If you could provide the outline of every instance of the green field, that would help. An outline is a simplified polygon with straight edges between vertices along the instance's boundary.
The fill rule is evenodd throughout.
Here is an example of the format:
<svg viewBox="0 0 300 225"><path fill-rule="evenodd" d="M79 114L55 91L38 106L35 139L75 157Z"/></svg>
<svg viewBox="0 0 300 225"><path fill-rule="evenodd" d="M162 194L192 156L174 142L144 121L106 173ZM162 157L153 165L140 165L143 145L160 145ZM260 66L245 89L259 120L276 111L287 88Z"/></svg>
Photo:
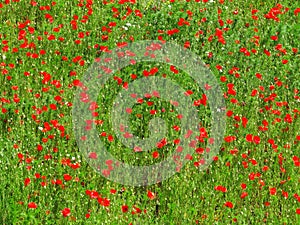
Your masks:
<svg viewBox="0 0 300 225"><path fill-rule="evenodd" d="M300 75L299 71L300 59L300 8L296 1L189 0L149 1L127 0L45 1L5 0L0 2L0 216L0 224L123 224L225 224L300 224ZM205 90L186 71L167 62L139 62L125 67L112 74L98 94L92 106L92 121L84 121L86 130L93 126L103 146L120 162L134 166L145 166L161 162L180 151L180 137L185 134L176 102L165 100L152 93L138 99L132 108L125 101L120 103L126 112L115 117L112 105L120 92L128 93L133 82L143 78L157 77L172 81L181 87L192 102L191 108L196 111L197 120L189 121L190 125L199 128L197 141L193 147L193 153L174 160L174 175L157 183L148 185L146 177L143 185L137 186L115 182L105 177L119 167L117 163L109 160L102 162L107 168L95 170L98 164L92 164L100 152L84 152L78 143L88 137L76 136L75 130L81 127L73 119L76 94L83 91L87 72L94 62L103 60L112 50L147 40L159 41L163 47L166 43L173 43L199 56L206 68L210 70L222 91L222 98L226 105L224 109L224 134L218 154L213 156L213 161L206 169L201 169L207 145L212 141L212 111L210 107L217 98L207 99ZM126 114L131 133L124 133L124 140L132 136L144 139L155 138L150 121L161 117L165 122L166 134L147 151L140 151L125 145L114 127L114 119L124 119ZM158 84L148 81L142 86L153 87ZM93 141L87 145L101 150ZM177 59L189 63L192 59ZM81 111L76 111L77 115L81 117ZM171 97L174 90L168 90Z"/></svg>

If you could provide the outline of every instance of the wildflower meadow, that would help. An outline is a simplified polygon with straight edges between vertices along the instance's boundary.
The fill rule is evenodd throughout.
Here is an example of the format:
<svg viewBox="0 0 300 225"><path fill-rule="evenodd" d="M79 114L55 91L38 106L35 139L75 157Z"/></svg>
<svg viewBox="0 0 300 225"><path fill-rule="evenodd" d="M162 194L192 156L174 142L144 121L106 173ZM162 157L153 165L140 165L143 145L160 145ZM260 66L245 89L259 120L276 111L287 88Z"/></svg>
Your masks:
<svg viewBox="0 0 300 225"><path fill-rule="evenodd" d="M73 224L144 225L235 224L300 224L300 56L300 2L287 0L151 0L55 0L1 0L0 6L0 224Z"/></svg>

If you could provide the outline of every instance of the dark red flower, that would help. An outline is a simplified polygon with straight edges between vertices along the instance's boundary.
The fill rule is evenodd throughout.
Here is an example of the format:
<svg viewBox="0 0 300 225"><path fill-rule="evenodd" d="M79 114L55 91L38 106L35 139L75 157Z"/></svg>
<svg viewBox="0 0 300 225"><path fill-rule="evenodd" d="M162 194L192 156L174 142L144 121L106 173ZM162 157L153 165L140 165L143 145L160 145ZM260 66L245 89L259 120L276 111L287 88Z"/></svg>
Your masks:
<svg viewBox="0 0 300 225"><path fill-rule="evenodd" d="M122 208L122 212L124 213L128 212L128 206L127 205L123 205Z"/></svg>

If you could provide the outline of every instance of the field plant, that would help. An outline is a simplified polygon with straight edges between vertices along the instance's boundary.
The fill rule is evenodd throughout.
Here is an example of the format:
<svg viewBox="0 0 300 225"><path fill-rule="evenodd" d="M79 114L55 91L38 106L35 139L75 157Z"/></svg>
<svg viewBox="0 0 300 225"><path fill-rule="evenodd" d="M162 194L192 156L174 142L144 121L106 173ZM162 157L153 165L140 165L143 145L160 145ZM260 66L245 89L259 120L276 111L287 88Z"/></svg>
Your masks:
<svg viewBox="0 0 300 225"><path fill-rule="evenodd" d="M38 0L2 0L0 4L0 224L106 224L111 225L170 224L300 224L300 75L299 71L300 15L299 2L287 0L246 0L165 0L161 1L117 0L58 0L54 1ZM86 125L86 130L94 126L101 141L109 153L123 163L136 166L143 166L158 163L180 151L181 117L177 110L177 102L161 99L154 93L146 94L131 107L124 105L131 133L124 133L124 138L138 137L142 140L153 137L151 120L160 118L165 121L166 134L147 151L125 145L117 135L114 128L113 107L116 97L130 88L131 83L143 78L157 77L167 79L179 85L192 103L190 107L196 110L198 119L190 122L190 126L198 126L198 132L193 154L188 154L181 158L185 166L174 156L175 174L154 184L148 185L146 176L144 185L136 186L115 182L106 178L118 166L111 160L105 161L106 168L95 169L89 162L98 157L96 152L87 152L87 157L78 145L78 140L89 137L77 137L74 131L78 125L72 119L76 93L85 87L83 78L90 67L114 49L121 49L135 42L152 40L163 44L173 43L199 56L206 68L210 70L220 87L226 107L217 110L224 110L225 131L218 154L213 157L213 162L204 170L199 169L204 162L202 156L209 150L205 147L211 140L212 114L211 103L205 93L209 86L202 87L183 69L170 64L152 61L133 63L115 72L99 90L97 101L91 104L93 117ZM134 98L134 93L128 93L128 98ZM146 86L156 86L149 81Z"/></svg>

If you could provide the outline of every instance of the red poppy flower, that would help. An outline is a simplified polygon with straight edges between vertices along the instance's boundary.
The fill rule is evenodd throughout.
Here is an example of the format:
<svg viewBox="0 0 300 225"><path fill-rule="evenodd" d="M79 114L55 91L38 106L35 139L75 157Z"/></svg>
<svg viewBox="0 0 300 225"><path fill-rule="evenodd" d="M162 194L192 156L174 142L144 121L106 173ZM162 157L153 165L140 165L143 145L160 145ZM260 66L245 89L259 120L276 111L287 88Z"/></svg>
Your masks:
<svg viewBox="0 0 300 225"><path fill-rule="evenodd" d="M231 202L227 202L223 205L229 208L233 208L233 203Z"/></svg>
<svg viewBox="0 0 300 225"><path fill-rule="evenodd" d="M260 142L260 137L259 136L255 136L253 137L253 141L255 144L259 144Z"/></svg>
<svg viewBox="0 0 300 225"><path fill-rule="evenodd" d="M72 178L73 177L68 174L64 174L63 176L65 181L70 181Z"/></svg>
<svg viewBox="0 0 300 225"><path fill-rule="evenodd" d="M109 135L108 138L107 138L109 142L112 142L114 139L112 135Z"/></svg>
<svg viewBox="0 0 300 225"><path fill-rule="evenodd" d="M228 136L224 138L225 142L229 142L227 143L232 142L236 140L236 137L234 136Z"/></svg>
<svg viewBox="0 0 300 225"><path fill-rule="evenodd" d="M33 208L33 209L37 208L37 204L33 202L29 202L28 204L28 208Z"/></svg>
<svg viewBox="0 0 300 225"><path fill-rule="evenodd" d="M71 211L70 208L64 208L61 212L64 217L70 216L71 215Z"/></svg>
<svg viewBox="0 0 300 225"><path fill-rule="evenodd" d="M89 158L93 159L97 159L98 157L96 152L92 152L90 153L89 154Z"/></svg>
<svg viewBox="0 0 300 225"><path fill-rule="evenodd" d="M227 192L227 188L223 186L215 186L215 190L220 191L224 193Z"/></svg>
<svg viewBox="0 0 300 225"><path fill-rule="evenodd" d="M269 205L270 207L270 202L265 202L264 205L268 207Z"/></svg>
<svg viewBox="0 0 300 225"><path fill-rule="evenodd" d="M251 142L253 141L253 135L251 134L247 134L246 137L246 141Z"/></svg>
<svg viewBox="0 0 300 225"><path fill-rule="evenodd" d="M31 181L30 178L25 178L24 183L24 185L25 187L29 185Z"/></svg>
<svg viewBox="0 0 300 225"><path fill-rule="evenodd" d="M242 189L246 189L247 185L244 183L242 183L241 186Z"/></svg>
<svg viewBox="0 0 300 225"><path fill-rule="evenodd" d="M269 189L270 195L276 195L276 190L277 192L276 188L271 188Z"/></svg>
<svg viewBox="0 0 300 225"><path fill-rule="evenodd" d="M124 213L128 212L128 206L127 205L123 205L122 208L122 212Z"/></svg>
<svg viewBox="0 0 300 225"><path fill-rule="evenodd" d="M249 120L245 117L242 117L242 124L244 128L246 128L248 121Z"/></svg>
<svg viewBox="0 0 300 225"><path fill-rule="evenodd" d="M248 196L248 193L247 192L243 192L240 197L243 199L247 196Z"/></svg>
<svg viewBox="0 0 300 225"><path fill-rule="evenodd" d="M154 151L152 155L153 158L156 159L159 157L159 153L156 151Z"/></svg>
<svg viewBox="0 0 300 225"><path fill-rule="evenodd" d="M170 68L170 69L173 73L178 74L179 71L177 70L175 66L171 65Z"/></svg>
<svg viewBox="0 0 300 225"><path fill-rule="evenodd" d="M148 190L147 195L147 197L151 200L155 199L155 194L152 192Z"/></svg>
<svg viewBox="0 0 300 225"><path fill-rule="evenodd" d="M268 56L270 56L272 54L267 50L265 48L264 53Z"/></svg>
<svg viewBox="0 0 300 225"><path fill-rule="evenodd" d="M282 194L285 199L289 198L288 197L288 192L286 192L283 190L282 189Z"/></svg>

